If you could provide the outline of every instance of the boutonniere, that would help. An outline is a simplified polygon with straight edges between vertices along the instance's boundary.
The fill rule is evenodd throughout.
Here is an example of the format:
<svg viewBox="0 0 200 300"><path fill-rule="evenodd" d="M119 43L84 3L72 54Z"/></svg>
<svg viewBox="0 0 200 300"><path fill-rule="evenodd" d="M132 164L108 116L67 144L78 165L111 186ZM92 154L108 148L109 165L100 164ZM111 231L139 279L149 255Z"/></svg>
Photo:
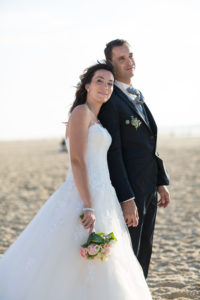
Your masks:
<svg viewBox="0 0 200 300"><path fill-rule="evenodd" d="M125 124L129 125L130 124L136 128L136 130L139 128L142 123L139 119L136 118L138 117L135 117L131 116L131 118L130 116L131 120L127 120L126 119Z"/></svg>

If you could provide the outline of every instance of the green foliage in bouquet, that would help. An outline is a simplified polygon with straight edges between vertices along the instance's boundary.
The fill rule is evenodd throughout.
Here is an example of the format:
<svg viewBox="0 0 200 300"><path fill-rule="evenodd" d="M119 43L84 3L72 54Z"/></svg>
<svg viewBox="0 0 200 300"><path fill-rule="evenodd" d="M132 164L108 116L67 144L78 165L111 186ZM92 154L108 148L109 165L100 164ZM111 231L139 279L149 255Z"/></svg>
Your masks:
<svg viewBox="0 0 200 300"><path fill-rule="evenodd" d="M90 259L98 259L102 261L103 261L109 257L111 253L111 249L117 241L117 240L113 232L106 234L102 232L98 233L92 232L89 236L87 242L82 245L81 244L80 253L83 258ZM80 218L82 220L84 215L81 215Z"/></svg>
<svg viewBox="0 0 200 300"><path fill-rule="evenodd" d="M87 242L80 246L83 248L87 248L90 244L94 243L99 245L103 245L111 243L109 242L113 240L116 242L117 241L116 237L115 237L113 232L109 233L110 234L100 233L96 233L94 232L90 234L88 238Z"/></svg>

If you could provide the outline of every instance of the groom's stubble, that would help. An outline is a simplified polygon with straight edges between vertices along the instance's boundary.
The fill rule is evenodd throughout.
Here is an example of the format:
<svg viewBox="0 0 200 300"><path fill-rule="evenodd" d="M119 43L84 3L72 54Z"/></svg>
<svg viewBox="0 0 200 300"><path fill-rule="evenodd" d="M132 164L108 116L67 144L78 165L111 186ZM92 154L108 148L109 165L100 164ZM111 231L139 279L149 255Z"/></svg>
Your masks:
<svg viewBox="0 0 200 300"><path fill-rule="evenodd" d="M135 67L135 62L131 48L128 44L123 44L125 45L113 47L112 52L111 61L110 61L113 66L116 80L123 82L127 84L131 84L131 79L134 75Z"/></svg>

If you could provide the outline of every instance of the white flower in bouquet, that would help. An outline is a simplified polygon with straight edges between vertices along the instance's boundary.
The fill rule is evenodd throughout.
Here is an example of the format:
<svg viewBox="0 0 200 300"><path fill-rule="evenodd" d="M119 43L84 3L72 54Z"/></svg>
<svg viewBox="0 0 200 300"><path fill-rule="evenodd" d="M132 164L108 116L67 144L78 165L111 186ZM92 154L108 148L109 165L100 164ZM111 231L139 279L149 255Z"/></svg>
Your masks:
<svg viewBox="0 0 200 300"><path fill-rule="evenodd" d="M99 252L100 246L97 245L93 243L89 245L87 249L88 249L88 254L91 255L95 255Z"/></svg>

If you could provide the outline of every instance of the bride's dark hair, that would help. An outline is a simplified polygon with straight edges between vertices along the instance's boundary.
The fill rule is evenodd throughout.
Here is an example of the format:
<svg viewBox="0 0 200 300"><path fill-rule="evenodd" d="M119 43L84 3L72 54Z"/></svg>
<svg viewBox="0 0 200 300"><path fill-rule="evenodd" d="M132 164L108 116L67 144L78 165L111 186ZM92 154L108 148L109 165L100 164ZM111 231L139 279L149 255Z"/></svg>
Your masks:
<svg viewBox="0 0 200 300"><path fill-rule="evenodd" d="M105 70L110 71L113 75L114 77L114 73L112 65L107 63L102 63L98 62L97 64L93 65L86 69L85 69L83 73L80 77L80 81L77 86L76 88L77 88L75 96L75 99L70 109L69 113L71 113L76 106L86 103L87 89L86 91L85 85L91 82L92 79L96 71L101 70Z"/></svg>

